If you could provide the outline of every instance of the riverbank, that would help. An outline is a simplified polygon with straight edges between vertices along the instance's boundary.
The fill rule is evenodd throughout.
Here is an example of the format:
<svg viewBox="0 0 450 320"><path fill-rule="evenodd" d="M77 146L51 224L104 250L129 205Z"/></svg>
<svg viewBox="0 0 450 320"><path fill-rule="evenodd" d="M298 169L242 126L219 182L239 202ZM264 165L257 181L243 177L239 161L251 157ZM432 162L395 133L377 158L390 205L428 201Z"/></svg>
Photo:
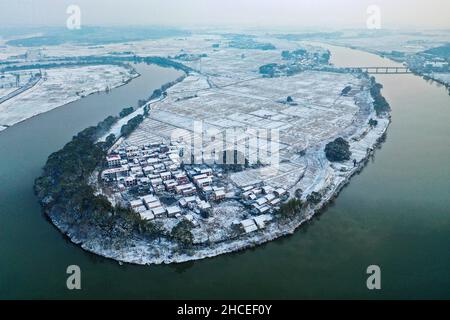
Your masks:
<svg viewBox="0 0 450 320"><path fill-rule="evenodd" d="M408 65L405 57L401 58L390 55L385 55L387 53L360 46L354 46L336 43L334 42L312 42L318 44L324 44L330 46L346 48L352 50L359 51L375 55L381 58L391 62L396 63L398 67ZM450 95L450 73L428 73L420 72L412 68L411 70L413 74L422 78L427 81L432 81L440 85L444 86Z"/></svg>
<svg viewBox="0 0 450 320"><path fill-rule="evenodd" d="M114 239L101 237L86 238L81 236L77 227L66 224L57 218L57 213L50 214L50 218L56 227L67 236L73 243L94 254L122 262L142 265L180 263L214 257L219 255L243 250L255 247L293 233L304 224L323 211L326 207L350 181L352 176L360 172L374 153L374 149L379 146L389 124L388 120L382 121L376 133L372 134L362 143L351 145L352 149L367 149L365 155L359 160L358 165L343 174L341 172L342 167L334 169L327 173L335 175L335 179L329 180L329 184L322 186L326 191L322 196L320 203L310 207L300 216L286 224L275 222L262 232L249 235L215 244L208 243L200 246L195 245L190 248L189 253L177 253L177 245L170 241L158 239L150 242L146 239L136 237L127 240L127 245L119 251L113 248Z"/></svg>

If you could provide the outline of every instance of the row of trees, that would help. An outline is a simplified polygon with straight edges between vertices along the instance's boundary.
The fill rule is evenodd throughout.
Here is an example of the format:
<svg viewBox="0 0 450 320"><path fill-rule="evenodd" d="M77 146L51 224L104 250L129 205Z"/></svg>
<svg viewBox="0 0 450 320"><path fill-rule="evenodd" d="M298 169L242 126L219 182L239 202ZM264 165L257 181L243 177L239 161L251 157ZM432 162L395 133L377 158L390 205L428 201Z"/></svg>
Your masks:
<svg viewBox="0 0 450 320"><path fill-rule="evenodd" d="M123 125L121 128L121 135L124 137L126 137L130 135L139 125L144 119L143 115L139 114L128 121L127 124Z"/></svg>

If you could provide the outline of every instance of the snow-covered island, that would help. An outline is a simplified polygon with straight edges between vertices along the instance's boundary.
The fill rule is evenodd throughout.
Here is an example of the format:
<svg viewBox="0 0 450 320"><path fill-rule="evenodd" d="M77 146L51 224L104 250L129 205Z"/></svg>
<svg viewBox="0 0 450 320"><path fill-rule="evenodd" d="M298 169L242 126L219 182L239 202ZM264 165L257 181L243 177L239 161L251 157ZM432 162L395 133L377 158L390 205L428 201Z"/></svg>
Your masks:
<svg viewBox="0 0 450 320"><path fill-rule="evenodd" d="M384 136L390 121L388 105L380 93L380 87L367 74L360 72L350 73L329 64L330 52L319 47L303 46L294 41L265 37L247 37L209 34L192 36L184 39L163 39L141 42L133 47L148 48L146 55L161 56L187 67L186 76L156 92L144 105L119 117L110 117L96 127L86 129L62 150L50 156L42 177L37 180L35 187L45 211L57 227L82 248L96 254L123 262L142 264L176 263L210 257L255 246L292 233L334 198L351 177L362 168ZM73 186L73 190L61 190L60 184Z"/></svg>

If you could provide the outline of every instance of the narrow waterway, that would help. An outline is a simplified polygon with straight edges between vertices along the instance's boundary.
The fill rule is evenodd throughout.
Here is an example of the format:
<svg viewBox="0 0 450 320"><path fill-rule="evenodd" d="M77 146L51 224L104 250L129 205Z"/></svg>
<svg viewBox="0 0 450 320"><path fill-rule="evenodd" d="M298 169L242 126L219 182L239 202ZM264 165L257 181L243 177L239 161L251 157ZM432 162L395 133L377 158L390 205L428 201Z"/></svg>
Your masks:
<svg viewBox="0 0 450 320"><path fill-rule="evenodd" d="M247 251L179 265L159 266L145 266L123 265L85 252L69 242L44 219L32 191L32 183L49 154L62 146L75 133L147 95L156 87L177 77L175 72L159 69L112 92L90 97L21 123L0 134L0 297L5 298L377 298L450 298L450 208L450 98L445 89L413 75L379 75L376 79L384 85L383 93L392 106L392 122L385 142L361 174L356 176L327 210L293 235ZM331 47L334 63L339 66L383 66L396 64L371 54L344 48ZM80 265L82 272L82 291L66 290L66 267L71 264ZM373 264L380 265L382 272L382 291L369 291L366 287L366 267ZM133 85L144 86L145 90L131 89Z"/></svg>

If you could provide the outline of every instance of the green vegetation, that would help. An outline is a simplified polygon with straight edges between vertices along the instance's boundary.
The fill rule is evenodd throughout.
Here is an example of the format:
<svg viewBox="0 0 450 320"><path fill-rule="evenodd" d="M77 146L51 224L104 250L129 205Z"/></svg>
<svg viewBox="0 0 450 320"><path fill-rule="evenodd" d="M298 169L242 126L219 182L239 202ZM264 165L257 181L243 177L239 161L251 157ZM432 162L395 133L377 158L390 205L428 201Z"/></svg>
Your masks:
<svg viewBox="0 0 450 320"><path fill-rule="evenodd" d="M349 149L350 145L349 144L346 140L341 137L340 137L327 144L325 148L325 153L328 160L332 162L338 162L343 161L350 160L351 153Z"/></svg>
<svg viewBox="0 0 450 320"><path fill-rule="evenodd" d="M238 172L242 171L249 166L249 161L245 156L245 154L237 150L226 150L220 153L222 154L218 156L221 158L222 162L220 163L216 163L216 165L222 168L223 172Z"/></svg>
<svg viewBox="0 0 450 320"><path fill-rule="evenodd" d="M274 76L276 70L278 65L275 63L269 63L271 64L267 64L260 67L259 70L260 74L266 75L272 77Z"/></svg>
<svg viewBox="0 0 450 320"><path fill-rule="evenodd" d="M87 45L97 45L135 41L150 39L156 39L175 36L186 36L191 33L182 30L171 28L145 27L94 27L85 26L78 30L69 30L66 28L54 27L34 28L29 30L29 34L43 34L41 35L16 39L8 41L7 44L13 46L22 46L26 47L35 46L41 46L60 45L66 43L71 43Z"/></svg>
<svg viewBox="0 0 450 320"><path fill-rule="evenodd" d="M75 213L71 218L76 221L94 218L114 211L108 200L102 195L94 195L94 190L88 183L88 178L95 169L103 160L110 145L111 141L98 143L95 142L104 131L114 123L112 121L113 117L109 117L96 126L87 128L78 134L60 150L50 155L43 169L43 175L35 180L35 191L47 212L54 208L58 207L60 211L70 210Z"/></svg>
<svg viewBox="0 0 450 320"><path fill-rule="evenodd" d="M381 90L383 87L381 84L377 83L374 77L371 77L371 84L370 93L374 101L373 104L377 115L390 111L390 106L388 102L386 100L381 94Z"/></svg>
<svg viewBox="0 0 450 320"><path fill-rule="evenodd" d="M443 45L438 47L432 48L425 51L423 52L425 53L440 57L446 59L450 58L450 43Z"/></svg>
<svg viewBox="0 0 450 320"><path fill-rule="evenodd" d="M263 51L270 50L275 50L276 48L273 44L269 43L264 43L254 40L252 36L244 35L234 35L230 38L233 40L229 42L229 47L233 48L242 49L265 50Z"/></svg>
<svg viewBox="0 0 450 320"><path fill-rule="evenodd" d="M296 189L295 192L295 197L299 199L301 199L301 198L303 194L303 190L299 188L300 189Z"/></svg>
<svg viewBox="0 0 450 320"><path fill-rule="evenodd" d="M372 127L374 127L378 125L378 121L371 118L369 121L369 125Z"/></svg>
<svg viewBox="0 0 450 320"><path fill-rule="evenodd" d="M352 90L352 87L351 86L347 86L341 91L341 95L345 96L346 95Z"/></svg>
<svg viewBox="0 0 450 320"><path fill-rule="evenodd" d="M116 137L114 134L111 134L107 136L105 140L107 146L112 146L115 142L117 138Z"/></svg>
<svg viewBox="0 0 450 320"><path fill-rule="evenodd" d="M143 115L141 115L139 114L128 121L127 124L123 125L121 128L121 135L125 137L126 137L134 131L144 119Z"/></svg>
<svg viewBox="0 0 450 320"><path fill-rule="evenodd" d="M319 203L322 199L322 195L320 193L316 192L312 192L311 194L307 196L307 202L315 205Z"/></svg>
<svg viewBox="0 0 450 320"><path fill-rule="evenodd" d="M154 64L163 67L168 67L188 73L193 69L180 63L163 57L150 57L128 56L116 56L112 55L110 56L81 56L74 58L73 57L61 58L57 62L16 65L5 65L0 71L1 72L35 69L44 69L77 66L104 65L110 64L113 65L119 65L127 67L129 63L139 63Z"/></svg>
<svg viewBox="0 0 450 320"><path fill-rule="evenodd" d="M43 173L35 182L34 189L46 213L59 221L62 225L69 226L77 225L77 231L83 230L81 234L85 236L91 232L95 235L113 235L127 237L137 232L145 236L154 237L160 234L160 229L141 220L140 216L128 208L112 207L107 198L102 195L95 195L93 188L89 185L88 181L92 173L103 162L108 150L115 141L114 135L109 135L105 142L96 142L98 138L117 121L117 117L108 117L96 126L87 128L78 134L60 150L50 155L43 169Z"/></svg>
<svg viewBox="0 0 450 320"><path fill-rule="evenodd" d="M296 41L309 40L318 38L325 39L336 39L342 36L344 34L341 32L306 32L306 33L284 34L279 34L274 36L279 39L283 39L291 41Z"/></svg>
<svg viewBox="0 0 450 320"><path fill-rule="evenodd" d="M149 221L143 220L139 218L138 225L139 233L147 236L148 238L153 239L159 239L164 235L162 223L161 221Z"/></svg>
<svg viewBox="0 0 450 320"><path fill-rule="evenodd" d="M281 55L284 60L289 60L303 58L306 54L307 56L307 51L304 49L297 49L299 50L292 51L284 50Z"/></svg>

